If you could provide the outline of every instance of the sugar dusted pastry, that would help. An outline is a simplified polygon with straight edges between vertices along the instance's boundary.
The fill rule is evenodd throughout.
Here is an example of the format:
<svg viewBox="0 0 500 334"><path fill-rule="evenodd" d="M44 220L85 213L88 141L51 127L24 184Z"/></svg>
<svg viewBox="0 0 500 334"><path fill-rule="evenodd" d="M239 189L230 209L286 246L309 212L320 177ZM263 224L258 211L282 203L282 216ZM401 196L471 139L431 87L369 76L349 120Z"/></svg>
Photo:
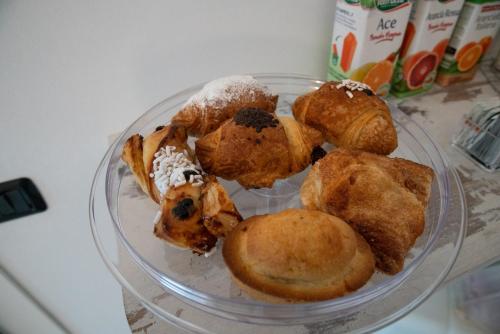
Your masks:
<svg viewBox="0 0 500 334"><path fill-rule="evenodd" d="M272 94L270 90L251 76L241 76L231 76L218 79L208 83L197 93L190 98L179 112L172 118L172 124L185 127L189 134L197 137L202 136L217 129L224 121L234 116L237 111L244 108L257 108L269 112L275 112L278 96Z"/></svg>
<svg viewBox="0 0 500 334"><path fill-rule="evenodd" d="M343 219L362 235L370 245L375 255L378 269L393 275L402 270L407 253L424 230L426 209L429 198L434 173L431 168L403 159L386 157L365 152L342 149L335 149L315 163L301 187L301 199L305 208L323 211Z"/></svg>
<svg viewBox="0 0 500 334"><path fill-rule="evenodd" d="M182 248L189 248L199 254L208 252L214 247L218 237L224 236L229 231L242 219L225 190L215 178L202 173L201 168L195 164L195 157L186 142L187 136L184 129L173 126L159 127L151 134L145 138L137 134L129 138L123 148L122 158L129 166L142 190L160 205L160 210L155 222L154 232L156 236Z"/></svg>
<svg viewBox="0 0 500 334"><path fill-rule="evenodd" d="M285 178L301 171L310 164L313 148L322 144L323 140L320 132L297 122L292 117L276 117L275 115L259 109L241 109L231 120L227 121L215 131L197 140L195 144L195 151L203 170L209 173L230 180L236 180L244 187L251 188L271 187L275 180Z"/></svg>
<svg viewBox="0 0 500 334"><path fill-rule="evenodd" d="M223 245L223 257L236 283L252 297L270 302L304 302L324 300L342 296L363 286L374 273L375 260L367 242L347 224L339 218L317 211L301 209L289 209L279 213L256 216L247 219L239 224L226 238Z"/></svg>
<svg viewBox="0 0 500 334"><path fill-rule="evenodd" d="M344 80L340 82L326 82L317 90L299 97L295 101L292 108L295 118L300 122L321 131L329 142L339 147L355 149L386 155L395 150L397 146L397 136L387 104L379 97L375 95L367 85L349 80Z"/></svg>

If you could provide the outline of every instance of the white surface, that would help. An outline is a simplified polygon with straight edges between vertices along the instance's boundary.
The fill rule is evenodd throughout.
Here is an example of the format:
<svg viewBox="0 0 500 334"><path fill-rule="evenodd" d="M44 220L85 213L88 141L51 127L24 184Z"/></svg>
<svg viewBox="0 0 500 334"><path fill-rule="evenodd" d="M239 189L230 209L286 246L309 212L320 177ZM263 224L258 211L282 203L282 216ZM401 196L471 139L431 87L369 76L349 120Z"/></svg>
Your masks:
<svg viewBox="0 0 500 334"><path fill-rule="evenodd" d="M198 82L230 74L256 72L293 72L325 77L334 8L334 1L323 0L227 1L33 1L0 0L0 181L25 176L32 178L46 199L50 209L44 213L0 224L0 262L74 333L129 333L125 319L120 288L105 268L95 249L89 229L87 208L89 188L94 171L107 146L107 135L121 130L147 109L169 95ZM38 333L51 333L50 327L32 328ZM6 304L0 304L0 314L7 314Z"/></svg>
<svg viewBox="0 0 500 334"><path fill-rule="evenodd" d="M0 289L1 293L0 304L0 333L31 333L41 328L47 333L60 334L65 332L41 310L14 284L5 276L0 269Z"/></svg>

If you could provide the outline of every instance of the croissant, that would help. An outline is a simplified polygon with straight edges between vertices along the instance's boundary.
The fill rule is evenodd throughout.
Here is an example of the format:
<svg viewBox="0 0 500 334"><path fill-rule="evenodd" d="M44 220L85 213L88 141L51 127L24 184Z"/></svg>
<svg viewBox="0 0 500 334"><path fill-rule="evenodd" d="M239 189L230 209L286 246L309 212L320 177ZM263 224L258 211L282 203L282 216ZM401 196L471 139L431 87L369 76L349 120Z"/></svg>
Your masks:
<svg viewBox="0 0 500 334"><path fill-rule="evenodd" d="M429 197L434 173L431 168L407 160L376 155L366 152L335 149L317 162L307 176L301 188L301 199L304 207L323 211L339 217L348 223L366 239L375 254L377 267L386 273L394 274L402 270L405 256L423 231L425 223L425 212Z"/></svg>
<svg viewBox="0 0 500 334"><path fill-rule="evenodd" d="M261 84L251 76L231 76L212 81L206 84L201 91L191 97L179 112L172 118L172 124L186 128L189 135L199 137L215 130L226 120L231 118L239 110L245 108L257 108L270 112L275 112L278 96L271 93L269 89Z"/></svg>
<svg viewBox="0 0 500 334"><path fill-rule="evenodd" d="M384 155L389 154L397 148L397 136L387 104L380 98L373 93L369 87L363 84L349 80L344 80L340 82L326 82L317 90L304 95L297 98L292 107L293 114L298 121L320 130L329 142L339 147L361 150Z"/></svg>
<svg viewBox="0 0 500 334"><path fill-rule="evenodd" d="M310 164L313 148L322 143L323 139L320 132L297 122L292 117L278 117L259 109L241 109L232 119L227 121L215 131L195 141L195 152L203 169L208 173L230 180L236 180L246 188L252 188L271 187L276 179L284 178L301 171Z"/></svg>
<svg viewBox="0 0 500 334"><path fill-rule="evenodd" d="M192 151L187 144L187 135L185 129L174 126L157 127L157 129L145 139L137 133L129 138L123 147L122 158L130 168L142 190L161 206L155 223L154 232L156 236L182 248L189 248L200 254L210 251L215 245L218 237L225 236L242 218L225 190L217 181L215 177L204 175L194 163L195 159Z"/></svg>

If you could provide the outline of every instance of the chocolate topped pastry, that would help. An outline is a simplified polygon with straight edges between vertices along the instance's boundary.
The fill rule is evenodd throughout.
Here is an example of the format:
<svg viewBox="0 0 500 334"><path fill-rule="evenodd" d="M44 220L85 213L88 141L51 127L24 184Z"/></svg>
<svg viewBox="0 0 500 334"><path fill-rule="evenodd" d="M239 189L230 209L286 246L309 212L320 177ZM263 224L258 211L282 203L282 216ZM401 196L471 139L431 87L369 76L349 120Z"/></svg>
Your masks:
<svg viewBox="0 0 500 334"><path fill-rule="evenodd" d="M311 153L314 147L322 144L323 140L320 132L297 122L292 117L277 117L258 109L243 109L215 131L197 140L195 144L196 155L205 172L230 180L237 180L243 187L251 188L271 187L276 179L286 178L305 169L311 163Z"/></svg>

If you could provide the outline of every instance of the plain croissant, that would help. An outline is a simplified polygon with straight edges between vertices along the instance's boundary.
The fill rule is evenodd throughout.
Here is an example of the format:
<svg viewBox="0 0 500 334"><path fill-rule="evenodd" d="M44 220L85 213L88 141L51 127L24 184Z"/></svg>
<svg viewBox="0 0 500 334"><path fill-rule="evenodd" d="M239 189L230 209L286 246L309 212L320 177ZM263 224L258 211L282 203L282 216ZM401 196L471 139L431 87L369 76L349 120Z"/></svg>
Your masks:
<svg viewBox="0 0 500 334"><path fill-rule="evenodd" d="M261 84L251 76L231 76L218 79L207 83L200 92L191 97L181 110L172 118L172 124L186 128L189 135L199 137L215 130L225 121L234 116L236 112L244 108L257 108L270 112L275 112L278 96L271 93L268 88Z"/></svg>
<svg viewBox="0 0 500 334"><path fill-rule="evenodd" d="M165 194L161 194L151 175L154 167L155 153L165 146L175 147L176 152L186 152L188 160L195 161L192 151L186 143L187 137L185 129L173 126L157 127L157 130L145 138L137 134L129 138L123 147L122 158L130 168L142 190L161 206L160 213L154 228L154 232L156 236L180 247L192 249L196 253L205 253L214 247L218 237L224 236L242 219L226 191L217 181L215 177L207 175L202 175L203 183L200 187L188 182L183 185L169 188ZM202 173L192 169L187 175Z"/></svg>
<svg viewBox="0 0 500 334"><path fill-rule="evenodd" d="M397 135L394 127L389 109L385 102L377 96L368 88L351 89L348 87L358 87L355 82L345 85L338 82L326 82L317 90L297 98L292 107L295 118L300 122L320 130L329 142L339 147L355 149L386 155L395 150L397 146Z"/></svg>
<svg viewBox="0 0 500 334"><path fill-rule="evenodd" d="M366 152L335 149L315 163L301 187L301 199L304 207L323 211L336 216L346 221L368 241L375 255L378 268L390 274L395 274L403 269L404 259L408 252L424 229L426 208L429 198L434 173L431 168L407 160L382 156Z"/></svg>
<svg viewBox="0 0 500 334"><path fill-rule="evenodd" d="M197 140L195 146L196 154L203 169L208 173L230 180L236 180L246 188L252 188L271 187L276 179L282 179L299 172L306 168L311 163L311 154L314 148L324 142L320 132L297 122L292 117L278 117L258 109L242 109L232 119L227 121L215 131Z"/></svg>

